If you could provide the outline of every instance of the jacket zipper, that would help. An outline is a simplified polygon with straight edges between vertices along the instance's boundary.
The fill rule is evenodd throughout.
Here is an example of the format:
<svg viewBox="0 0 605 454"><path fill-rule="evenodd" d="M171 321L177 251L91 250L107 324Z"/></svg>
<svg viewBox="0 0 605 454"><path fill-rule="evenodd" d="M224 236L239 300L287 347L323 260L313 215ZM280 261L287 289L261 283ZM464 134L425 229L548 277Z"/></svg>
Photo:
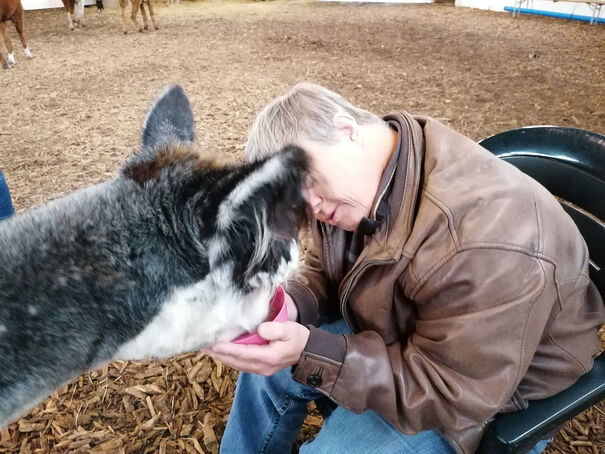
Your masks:
<svg viewBox="0 0 605 454"><path fill-rule="evenodd" d="M355 332L354 327L348 314L348 309L346 302L352 289L354 284L358 281L360 276L370 267L376 265L388 265L396 262L396 259L391 259L387 260L372 260L365 262L359 270L355 274L351 276L346 287L346 290L342 294L340 301L340 309L344 319L347 325L352 332Z"/></svg>
<svg viewBox="0 0 605 454"><path fill-rule="evenodd" d="M370 260L363 264L359 270L355 274L350 276L349 281L346 287L346 291L342 293L342 296L340 300L340 310L347 325L352 332L355 332L351 323L351 319L348 315L348 309L346 302L354 284L359 280L359 276L371 266L381 264L385 265L395 263L396 259L390 259L388 260ZM415 138L413 131L413 125L409 118L405 115L401 116L407 124L408 148L407 153L411 153L416 148ZM330 241L326 241L327 245L331 245ZM328 248L329 253L331 253L331 248ZM324 231L324 239L328 235L326 235ZM409 157L408 159L407 165L409 165ZM346 279L346 275L343 281L343 283Z"/></svg>

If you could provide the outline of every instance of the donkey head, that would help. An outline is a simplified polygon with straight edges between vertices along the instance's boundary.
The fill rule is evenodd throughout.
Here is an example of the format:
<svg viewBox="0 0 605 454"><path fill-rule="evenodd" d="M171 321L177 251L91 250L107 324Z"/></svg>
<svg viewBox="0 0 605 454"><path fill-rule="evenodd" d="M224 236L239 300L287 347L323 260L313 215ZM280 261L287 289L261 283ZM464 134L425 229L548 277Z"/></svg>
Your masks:
<svg viewBox="0 0 605 454"><path fill-rule="evenodd" d="M199 254L198 259L206 264L207 271L221 270L220 278L245 294L259 287L274 287L285 280L287 273L298 264L297 238L299 229L306 220L306 204L302 195L302 187L308 167L307 157L300 148L288 147L265 159L245 164L226 163L224 157L200 152L194 143L193 116L188 99L180 87L174 86L167 89L150 110L143 129L141 151L126 163L122 173L142 186L170 192L177 211L182 213L176 222Z"/></svg>

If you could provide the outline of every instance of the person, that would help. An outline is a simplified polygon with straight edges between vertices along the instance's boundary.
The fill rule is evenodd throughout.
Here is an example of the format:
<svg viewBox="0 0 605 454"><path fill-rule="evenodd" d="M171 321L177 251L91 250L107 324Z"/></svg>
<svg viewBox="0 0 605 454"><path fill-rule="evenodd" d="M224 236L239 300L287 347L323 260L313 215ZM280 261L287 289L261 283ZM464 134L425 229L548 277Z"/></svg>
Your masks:
<svg viewBox="0 0 605 454"><path fill-rule="evenodd" d="M14 213L10 192L3 174L0 170L0 220L2 220L11 217Z"/></svg>
<svg viewBox="0 0 605 454"><path fill-rule="evenodd" d="M599 351L598 332L605 319L604 303L588 275L588 251L578 229L553 196L532 179L472 141L431 118L397 111L382 118L358 107L323 86L301 82L262 109L251 128L245 151L247 160L254 160L294 143L309 156L310 170L303 194L314 216L311 242L303 265L286 285L290 321L261 323L257 332L271 342L264 346L217 343L205 352L240 371L231 412L221 444L221 453L289 453L307 413L307 403L325 396L336 405L316 437L300 446L301 453L471 453L476 450L486 423L497 413L525 408L528 401L546 398L568 387L592 367L593 357ZM531 452L540 452L548 441L541 441Z"/></svg>

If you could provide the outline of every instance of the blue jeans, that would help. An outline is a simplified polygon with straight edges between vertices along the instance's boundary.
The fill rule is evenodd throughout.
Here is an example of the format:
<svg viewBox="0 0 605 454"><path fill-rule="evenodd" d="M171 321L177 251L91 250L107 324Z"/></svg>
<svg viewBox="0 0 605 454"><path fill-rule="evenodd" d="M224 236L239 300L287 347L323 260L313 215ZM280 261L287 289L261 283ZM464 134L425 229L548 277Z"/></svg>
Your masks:
<svg viewBox="0 0 605 454"><path fill-rule="evenodd" d="M294 381L291 377L290 369L287 368L269 377L265 377L253 374L240 373L231 412L221 444L220 452L226 454L262 453L289 454L307 414L307 403L323 395ZM325 421L321 430L316 438L303 444L299 452L305 454L335 454L339 453L356 454L377 453L375 454L413 453L450 454L455 452L436 431L427 431L414 435L405 435L395 429L375 412L370 410L359 415L338 406ZM322 326L322 329L341 334L351 333L343 319L332 324Z"/></svg>
<svg viewBox="0 0 605 454"><path fill-rule="evenodd" d="M245 373L239 374L233 405L219 451L224 454L258 454L262 453L289 454L307 415L307 403L323 395L294 381L291 376L290 369L286 368L269 377ZM452 454L455 452L437 431L426 431L413 435L405 435L395 429L375 412L370 410L360 414L353 413L339 406L326 419L316 438L303 444L299 452L305 454L365 454L369 453L384 454ZM334 333L345 334L351 333L343 319L321 328ZM531 450L529 454L537 454L543 451L548 441L542 441Z"/></svg>
<svg viewBox="0 0 605 454"><path fill-rule="evenodd" d="M2 172L0 172L0 220L10 217L14 214L14 210L12 204L10 193Z"/></svg>

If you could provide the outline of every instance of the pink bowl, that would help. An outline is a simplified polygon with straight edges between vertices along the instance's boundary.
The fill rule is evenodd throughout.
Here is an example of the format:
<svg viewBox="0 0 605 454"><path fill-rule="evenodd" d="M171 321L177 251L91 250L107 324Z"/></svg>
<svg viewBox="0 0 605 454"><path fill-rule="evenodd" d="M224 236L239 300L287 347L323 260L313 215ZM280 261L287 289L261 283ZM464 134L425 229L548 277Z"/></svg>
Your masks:
<svg viewBox="0 0 605 454"><path fill-rule="evenodd" d="M282 286L278 286L274 295L270 301L270 311L266 321L277 321L284 322L288 320L287 307L285 300L285 292ZM231 342L238 344L247 344L264 345L270 342L261 337L255 332L253 333L245 334L240 336Z"/></svg>

